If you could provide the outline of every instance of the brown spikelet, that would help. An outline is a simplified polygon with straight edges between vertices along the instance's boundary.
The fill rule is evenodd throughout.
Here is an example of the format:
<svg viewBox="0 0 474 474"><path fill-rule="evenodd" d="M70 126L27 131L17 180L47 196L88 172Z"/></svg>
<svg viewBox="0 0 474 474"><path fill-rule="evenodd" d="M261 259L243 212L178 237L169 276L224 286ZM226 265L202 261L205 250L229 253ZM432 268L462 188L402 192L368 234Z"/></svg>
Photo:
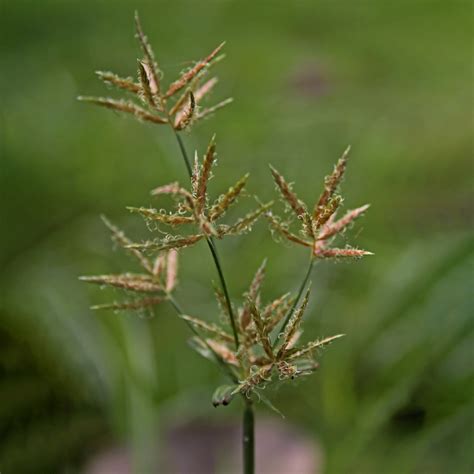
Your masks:
<svg viewBox="0 0 474 474"><path fill-rule="evenodd" d="M236 235L241 234L247 232L251 229L253 225L259 218L262 215L273 205L273 201L262 205L254 211L249 213L245 216L237 220L233 225L229 226L220 226L218 230L219 232L219 237L226 235Z"/></svg>
<svg viewBox="0 0 474 474"><path fill-rule="evenodd" d="M281 303L277 308L273 310L273 313L269 320L266 321L266 328L269 333L281 322L292 306L294 302L294 298L289 298ZM265 310L264 313L266 315Z"/></svg>
<svg viewBox="0 0 474 474"><path fill-rule="evenodd" d="M287 227L280 222L270 211L266 216L270 224L271 229L279 233L288 240L301 245L311 247L312 243L305 240L294 234L289 231Z"/></svg>
<svg viewBox="0 0 474 474"><path fill-rule="evenodd" d="M370 207L369 203L365 205L360 207L349 211L341 218L334 222L329 225L326 225L318 237L318 240L324 240L339 233L343 230L366 211Z"/></svg>
<svg viewBox="0 0 474 474"><path fill-rule="evenodd" d="M185 216L178 214L166 214L162 213L155 209L151 208L145 208L127 207L127 210L134 213L138 213L150 220L159 222L173 226L190 223L194 222L194 218L189 216Z"/></svg>
<svg viewBox="0 0 474 474"><path fill-rule="evenodd" d="M217 56L219 52L223 47L225 43L223 43L215 49L204 59L200 61L193 67L189 70L184 73L180 78L171 84L169 88L165 94L165 98L170 97L183 88L189 82L204 68Z"/></svg>
<svg viewBox="0 0 474 474"><path fill-rule="evenodd" d="M294 312L287 325L283 333L282 337L283 341L281 346L277 354L277 359L281 359L284 357L290 343L293 337L299 328L305 311L309 300L309 287L305 295L304 299L298 310Z"/></svg>
<svg viewBox="0 0 474 474"><path fill-rule="evenodd" d="M192 91L188 91L188 104L179 111L176 116L174 124L174 128L179 131L183 130L190 125L193 119L195 113L195 109L196 103Z"/></svg>
<svg viewBox="0 0 474 474"><path fill-rule="evenodd" d="M113 241L119 244L122 248L127 248L128 245L132 244L132 241L126 236L124 232L110 222L105 216L101 216L102 220L106 226L111 232ZM149 261L139 250L135 249L127 249L130 253L136 257L144 269L151 273L152 271L152 267Z"/></svg>
<svg viewBox="0 0 474 474"><path fill-rule="evenodd" d="M272 363L270 363L261 367L253 373L252 373L231 393L241 393L246 395L254 389L270 381L271 372L274 366Z"/></svg>
<svg viewBox="0 0 474 474"><path fill-rule="evenodd" d="M210 177L211 169L216 157L216 151L215 134L211 139L209 144L201 166L200 171L199 178L197 186L196 205L196 210L199 214L203 210L206 202L207 188L208 181Z"/></svg>
<svg viewBox="0 0 474 474"><path fill-rule="evenodd" d="M167 254L166 267L166 282L165 289L167 293L171 292L175 288L177 283L178 267L178 253L175 249L171 249Z"/></svg>
<svg viewBox="0 0 474 474"><path fill-rule="evenodd" d="M195 97L196 103L199 103L205 96L209 94L216 84L217 84L218 80L215 76L207 81L200 87L195 91Z"/></svg>
<svg viewBox="0 0 474 474"><path fill-rule="evenodd" d="M249 173L247 173L232 187L230 187L228 191L220 196L219 197L212 206L209 212L209 218L211 222L214 221L223 215L224 215L227 210L236 200L244 188L249 177Z"/></svg>
<svg viewBox="0 0 474 474"><path fill-rule="evenodd" d="M154 276L158 276L162 274L166 266L166 258L165 253L160 253L156 258L153 266L152 273Z"/></svg>
<svg viewBox="0 0 474 474"><path fill-rule="evenodd" d="M257 270L251 283L249 289L246 293L247 299L244 305L240 317L240 321L241 327L244 331L246 329L251 320L251 307L252 302L256 301L262 284L265 276L265 272L266 264L267 260L265 259Z"/></svg>
<svg viewBox="0 0 474 474"><path fill-rule="evenodd" d="M275 299L269 303L265 306L262 312L262 317L266 323L274 316L274 312L282 306L282 305L286 307L286 304L291 293L287 293Z"/></svg>
<svg viewBox="0 0 474 474"><path fill-rule="evenodd" d="M105 83L113 85L118 88L124 90L137 94L140 92L140 84L135 83L131 77L123 78L111 72L103 71L96 71L97 76Z"/></svg>
<svg viewBox="0 0 474 474"><path fill-rule="evenodd" d="M151 107L156 107L156 104L152 87L156 90L156 85L153 86L153 82L151 82L150 83L150 79L153 81L150 72L150 68L148 64L142 61L138 60L139 76L141 88L141 92L143 96L144 101Z"/></svg>
<svg viewBox="0 0 474 474"><path fill-rule="evenodd" d="M314 256L318 258L360 258L364 256L373 255L373 253L368 251L351 248L346 248L342 249L338 248L318 248L318 246L315 246L314 251Z"/></svg>
<svg viewBox="0 0 474 474"><path fill-rule="evenodd" d="M164 297L152 297L148 298L144 298L133 301L117 302L106 304L95 305L90 308L93 310L113 310L117 311L122 310L135 310L139 309L152 307L164 301Z"/></svg>
<svg viewBox="0 0 474 474"><path fill-rule="evenodd" d="M129 101L110 99L112 98L92 97L79 96L77 100L91 103L120 112L127 113L133 115L138 119L158 124L166 124L168 120L158 115L150 113L144 109Z"/></svg>
<svg viewBox="0 0 474 474"><path fill-rule="evenodd" d="M274 356L271 343L267 332L265 328L265 325L261 315L254 302L249 298L247 303L249 307L252 318L254 322L258 337L259 341L268 357L273 360Z"/></svg>
<svg viewBox="0 0 474 474"><path fill-rule="evenodd" d="M235 353L231 350L225 345L211 339L206 339L207 345L223 360L229 364L237 366L239 365L238 360Z"/></svg>
<svg viewBox="0 0 474 474"><path fill-rule="evenodd" d="M196 115L196 120L199 120L204 118L209 115L211 115L217 111L233 102L233 98L228 98L211 107L205 108L200 110Z"/></svg>
<svg viewBox="0 0 474 474"><path fill-rule="evenodd" d="M325 178L325 188L318 201L314 209L313 214L313 218L317 219L318 215L322 212L335 192L343 177L346 167L348 157L350 150L350 146L346 148L346 149L341 157L338 161L334 169L333 173Z"/></svg>
<svg viewBox="0 0 474 474"><path fill-rule="evenodd" d="M328 337L321 340L317 340L309 343L304 347L292 353L288 356L288 360L293 360L301 357L306 355L314 350L318 348L323 347L329 344L335 340L346 335L343 334L339 334L334 336Z"/></svg>
<svg viewBox="0 0 474 474"><path fill-rule="evenodd" d="M314 234L316 235L321 227L326 224L329 220L335 213L341 204L342 202L342 197L339 195L335 195L329 199L329 201L325 207L321 209L321 211L314 217L312 225Z"/></svg>
<svg viewBox="0 0 474 474"><path fill-rule="evenodd" d="M138 13L135 11L135 16L136 34L143 52L145 59L144 63L146 64L145 70L149 85L152 93L154 97L160 97L160 72L157 64L155 60L154 54L151 46L146 36L144 35Z"/></svg>
<svg viewBox="0 0 474 474"><path fill-rule="evenodd" d="M204 234L198 234L182 237L178 237L167 239L160 239L152 241L148 241L140 244L138 243L134 243L126 246L126 248L146 250L147 251L156 251L172 249L177 249L187 247L192 245L204 238Z"/></svg>
<svg viewBox="0 0 474 474"><path fill-rule="evenodd" d="M229 334L224 331L215 324L211 324L204 321L203 320L186 315L180 315L181 318L189 322L196 327L204 330L213 334L223 341L233 343L233 337Z"/></svg>
<svg viewBox="0 0 474 474"><path fill-rule="evenodd" d="M86 276L80 277L80 280L87 282L106 286L110 286L132 291L145 293L156 292L162 292L163 288L158 284L152 281L150 276L127 273L123 274L115 275L108 275Z"/></svg>
<svg viewBox="0 0 474 474"><path fill-rule="evenodd" d="M273 166L269 165L273 178L279 189L283 197L290 206L295 213L298 218L302 218L307 212L304 203L300 200L298 198L284 178Z"/></svg>
<svg viewBox="0 0 474 474"><path fill-rule="evenodd" d="M185 106L185 104L188 99L189 90L187 90L183 93L182 93L178 100L175 103L169 111L169 115L173 116L174 115L181 109ZM195 102L197 103L196 99L195 97Z"/></svg>

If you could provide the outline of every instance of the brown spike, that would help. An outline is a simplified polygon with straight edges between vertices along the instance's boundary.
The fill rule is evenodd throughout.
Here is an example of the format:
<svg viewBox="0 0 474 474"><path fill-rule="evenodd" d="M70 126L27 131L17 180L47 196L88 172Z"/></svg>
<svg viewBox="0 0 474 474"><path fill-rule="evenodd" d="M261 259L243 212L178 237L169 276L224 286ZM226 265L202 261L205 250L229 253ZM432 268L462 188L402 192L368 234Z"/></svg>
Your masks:
<svg viewBox="0 0 474 474"><path fill-rule="evenodd" d="M318 201L314 208L313 215L313 219L317 219L319 215L324 209L328 203L330 199L336 191L338 186L343 178L346 167L348 157L350 150L350 146L346 148L346 149L341 157L338 161L334 169L333 173L325 178L325 188Z"/></svg>
<svg viewBox="0 0 474 474"><path fill-rule="evenodd" d="M156 104L152 88L156 90L156 84L153 83L153 79L150 73L150 68L147 63L142 61L138 60L139 76L141 88L142 95L144 100L150 107L155 108Z"/></svg>
<svg viewBox="0 0 474 474"><path fill-rule="evenodd" d="M209 94L216 84L217 84L218 80L215 76L207 81L200 87L195 91L195 98L197 103L199 103L205 96Z"/></svg>
<svg viewBox="0 0 474 474"><path fill-rule="evenodd" d="M333 336L329 337L319 340L313 341L307 344L304 348L300 349L288 356L288 360L293 360L301 357L309 353L318 348L323 347L329 344L335 340L346 335L344 334L340 334Z"/></svg>
<svg viewBox="0 0 474 474"><path fill-rule="evenodd" d="M177 80L171 84L165 95L165 99L166 98L170 97L180 90L200 72L204 68L215 58L224 45L226 43L223 43L214 50L204 59L198 62L194 67L187 71Z"/></svg>
<svg viewBox="0 0 474 474"><path fill-rule="evenodd" d="M113 241L117 242L121 247L125 248L133 242L126 236L124 232L110 222L105 216L101 216L102 220L106 226L112 233L112 237ZM130 253L136 257L144 269L150 273L152 273L152 267L149 261L139 250L135 249L127 249Z"/></svg>
<svg viewBox="0 0 474 474"><path fill-rule="evenodd" d="M194 217L188 216L184 216L180 214L165 214L160 212L155 209L151 208L146 208L126 207L131 212L138 213L147 219L159 222L173 226L176 226L184 224L192 223L195 221Z"/></svg>
<svg viewBox="0 0 474 474"><path fill-rule="evenodd" d="M260 216L266 212L273 204L272 200L271 202L262 205L254 211L251 212L242 218L238 219L233 225L229 226L221 226L218 228L219 236L222 237L226 235L236 235L244 233L249 231Z"/></svg>
<svg viewBox="0 0 474 474"><path fill-rule="evenodd" d="M159 98L160 94L160 72L157 64L155 60L154 54L151 46L146 36L144 35L138 13L135 11L135 17L136 31L144 56L145 56L146 72L152 93L154 96Z"/></svg>
<svg viewBox="0 0 474 474"><path fill-rule="evenodd" d="M245 174L234 186L229 188L227 192L221 195L214 203L211 208L209 212L209 218L211 222L214 221L223 215L224 215L227 210L237 199L243 189L244 188L249 177L249 173Z"/></svg>
<svg viewBox="0 0 474 474"><path fill-rule="evenodd" d="M188 97L189 101L187 106L182 108L177 114L175 118L174 125L175 130L181 131L188 127L192 121L195 113L195 109L196 103L192 91L188 91Z"/></svg>
<svg viewBox="0 0 474 474"><path fill-rule="evenodd" d="M90 308L93 310L112 310L116 311L125 310L135 310L152 307L164 301L164 298L160 297L151 297L149 298L144 298L133 301L117 302L112 303L108 304L95 305Z"/></svg>
<svg viewBox="0 0 474 474"><path fill-rule="evenodd" d="M282 336L283 342L277 354L277 359L282 360L285 355L289 345L293 337L299 328L305 311L309 300L309 295L310 289L308 288L305 295L304 299L298 310L294 312L285 329Z"/></svg>
<svg viewBox="0 0 474 474"><path fill-rule="evenodd" d="M201 109L196 115L196 121L205 118L205 117L214 113L229 104L233 102L233 98L228 98L209 108Z"/></svg>
<svg viewBox="0 0 474 474"><path fill-rule="evenodd" d="M120 112L122 112L134 115L137 119L159 124L164 124L168 123L168 120L155 114L152 114L130 101L116 100L110 98L78 96L78 100L91 103Z"/></svg>
<svg viewBox="0 0 474 474"><path fill-rule="evenodd" d="M123 78L111 72L103 71L96 71L97 76L106 83L113 85L118 88L124 90L137 94L140 92L140 84L135 83L131 77Z"/></svg>
<svg viewBox="0 0 474 474"><path fill-rule="evenodd" d="M312 243L303 239L289 231L286 226L281 223L270 211L266 216L272 229L278 232L288 240L293 242L304 246L311 247Z"/></svg>
<svg viewBox="0 0 474 474"><path fill-rule="evenodd" d="M172 249L167 253L166 270L166 283L165 290L169 293L175 288L177 283L178 267L178 253L176 249Z"/></svg>
<svg viewBox="0 0 474 474"><path fill-rule="evenodd" d="M197 328L202 329L211 333L218 337L220 339L227 342L233 343L233 337L229 334L224 331L218 326L215 324L211 324L204 321L203 320L186 315L180 315L181 318L189 322Z"/></svg>
<svg viewBox="0 0 474 474"><path fill-rule="evenodd" d="M266 333L265 325L260 313L255 305L254 301L249 298L247 302L253 320L256 328L259 341L268 357L272 360L274 359L274 356L271 343L267 331Z"/></svg>
<svg viewBox="0 0 474 474"><path fill-rule="evenodd" d="M135 243L127 246L126 248L146 250L152 251L152 250L156 251L182 248L190 246L196 243L204 238L204 234L197 234L183 237L178 237L169 239L165 239L152 241L148 241L141 244Z"/></svg>
<svg viewBox="0 0 474 474"><path fill-rule="evenodd" d="M327 224L322 230L322 231L318 237L318 240L324 240L329 238L339 233L343 230L366 211L370 207L369 203L365 205L360 207L352 210L349 210L343 217L329 225Z"/></svg>
<svg viewBox="0 0 474 474"><path fill-rule="evenodd" d="M150 276L137 274L125 273L126 274L110 275L84 276L79 278L80 280L91 283L102 285L115 287L137 292L149 293L150 292L162 292L163 288L158 284L152 281Z"/></svg>
<svg viewBox="0 0 474 474"><path fill-rule="evenodd" d="M360 258L366 256L373 255L373 253L368 251L351 248L346 248L342 249L338 248L331 248L327 249L323 248L319 248L315 245L314 256L318 258Z"/></svg>
<svg viewBox="0 0 474 474"><path fill-rule="evenodd" d="M216 157L216 151L215 134L211 139L209 144L202 164L200 170L199 179L197 187L196 206L196 212L201 213L205 207L207 194L207 187L208 181L210 177L211 169Z"/></svg>

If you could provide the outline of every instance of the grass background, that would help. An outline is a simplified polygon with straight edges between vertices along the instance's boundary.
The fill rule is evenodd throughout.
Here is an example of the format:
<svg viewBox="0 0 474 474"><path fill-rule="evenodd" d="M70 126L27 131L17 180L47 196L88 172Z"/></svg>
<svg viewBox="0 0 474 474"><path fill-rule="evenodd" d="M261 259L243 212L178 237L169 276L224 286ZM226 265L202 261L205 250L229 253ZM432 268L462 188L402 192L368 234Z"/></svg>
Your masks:
<svg viewBox="0 0 474 474"><path fill-rule="evenodd" d="M238 419L238 404L217 412L210 408L209 396L221 379L216 370L187 349L187 329L164 307L153 320L89 312L89 304L108 300L105 294L80 285L77 275L118 271L129 265L112 247L98 216L103 212L134 236L148 235L139 218L130 218L124 206L152 204L148 193L155 185L186 176L175 142L168 130L142 124L75 102L78 94L107 94L92 72L101 69L133 76L139 51L133 36L133 10L138 9L167 80L225 39L227 58L219 67L220 83L213 98L233 96L236 102L186 135L187 149L203 149L213 132L217 133L220 166L211 188L218 193L247 171L251 173L249 189L265 200L275 195L267 165L269 161L294 183L301 198L312 203L320 192L322 180L347 144L353 144L351 161L343 189L348 209L370 201L371 209L350 234L350 242L373 251L377 256L352 264L321 264L314 273L311 309L305 336L347 333L349 337L323 354L321 371L295 388L287 385L269 395L292 423L300 426L324 447L327 473L467 473L473 470L473 340L472 307L468 301L472 279L472 80L472 4L468 1L278 1L57 1L2 3L0 174L2 194L0 346L0 469L5 472L74 472L87 454L110 440L128 441L134 449L138 473L158 427L177 419ZM275 244L262 222L251 235L219 243L233 299L241 294L262 258L269 257L269 274L264 293L269 298L299 284L305 259L300 249ZM180 297L187 311L211 317L215 308L208 282L216 276L207 254L200 247L187 250L182 266Z"/></svg>

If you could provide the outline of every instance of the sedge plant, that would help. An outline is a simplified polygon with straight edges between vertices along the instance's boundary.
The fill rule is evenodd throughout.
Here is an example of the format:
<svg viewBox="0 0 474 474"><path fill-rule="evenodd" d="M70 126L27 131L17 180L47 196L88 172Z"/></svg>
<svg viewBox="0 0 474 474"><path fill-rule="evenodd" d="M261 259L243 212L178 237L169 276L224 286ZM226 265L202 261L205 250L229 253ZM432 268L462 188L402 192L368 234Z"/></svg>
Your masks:
<svg viewBox="0 0 474 474"><path fill-rule="evenodd" d="M101 97L78 97L82 100L170 129L176 138L189 178L188 186L175 182L162 184L150 192L159 201L166 194L174 200L173 208L167 211L146 207L129 207L130 212L143 216L154 236L145 242L135 242L107 219L103 218L115 242L137 260L142 272L80 277L86 282L117 288L123 292L123 299L106 304L96 305L93 309L111 309L117 311L152 311L159 305L170 304L192 333L189 343L199 354L217 364L228 381L216 389L212 397L213 406L225 406L238 396L243 400L243 465L245 474L253 474L255 467L254 404L258 400L275 409L262 392L263 388L277 381L291 381L298 377L311 375L318 367L318 351L344 335L336 335L301 343L302 326L309 301L311 272L316 262L322 259L359 258L371 253L352 247L337 248L333 244L335 239L366 211L367 205L349 211L341 217L336 217L342 202L340 187L346 168L349 149L344 152L330 175L325 178L322 192L312 209L299 199L291 186L274 167L269 168L277 189L289 212L280 216L272 210L273 202L262 203L258 200L254 210L231 222L226 219L227 209L237 204L247 185L249 175L245 174L224 193L216 197L210 195L209 182L216 159L216 142L213 136L202 157L196 152L191 161L181 134L203 118L213 114L233 100L227 99L211 106L203 106L204 102L217 83L217 77L209 77L214 65L222 59L222 44L203 59L198 61L167 86L136 14L136 34L143 56L138 62L138 79L120 77L110 72L96 72L102 81L126 93L130 98L120 100ZM287 293L267 302L262 301L260 291L265 277L266 261L262 263L238 304L232 301L216 243L229 236L247 234L259 219L267 220L271 232L293 243L307 248L309 264L296 294ZM211 323L194 314L187 314L175 297L174 291L178 283L178 260L188 246L207 245L221 285L214 287L218 306L216 321Z"/></svg>

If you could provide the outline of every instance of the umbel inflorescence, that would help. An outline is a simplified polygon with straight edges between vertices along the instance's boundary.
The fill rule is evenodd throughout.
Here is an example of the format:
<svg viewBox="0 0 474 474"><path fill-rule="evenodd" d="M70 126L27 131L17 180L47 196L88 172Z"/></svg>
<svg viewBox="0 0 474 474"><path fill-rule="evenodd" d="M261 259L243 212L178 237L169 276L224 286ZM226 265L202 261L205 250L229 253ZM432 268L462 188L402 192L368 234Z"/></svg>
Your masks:
<svg viewBox="0 0 474 474"><path fill-rule="evenodd" d="M163 85L162 76L150 45L136 16L136 29L143 56L138 62L138 79L123 78L108 72L97 73L103 81L124 91L140 101L85 97L79 98L130 115L140 120L171 127L177 136L190 178L189 188L177 183L162 184L150 193L157 199L169 194L175 201L171 211L141 206L127 209L142 216L156 236L144 242L135 242L104 218L115 242L136 258L142 272L82 277L85 281L115 288L123 292L123 299L92 308L134 311L153 308L161 303L170 303L194 333L189 344L202 355L219 364L231 382L217 389L213 398L214 405L226 405L239 393L248 401L255 392L265 401L260 390L275 380L289 380L313 373L318 367L317 356L319 350L343 335L342 334L301 343L302 325L309 298L308 282L313 264L319 259L358 258L371 253L352 247L333 247L333 240L348 228L367 209L367 205L349 211L340 218L335 217L342 203L340 187L346 168L349 149L342 155L331 174L325 178L323 190L312 209L299 199L291 186L277 170L271 167L273 179L293 219L276 215L272 210L273 202L257 205L256 209L232 222L226 222L226 211L238 202L250 177L247 173L226 192L213 199L209 190L209 182L216 159L216 142L213 136L201 160L196 152L193 165L188 158L179 133L229 103L229 99L207 108L200 107L217 82L216 78L207 79L211 68L221 57L222 44L204 59L197 62L167 87ZM272 232L308 249L310 265L297 295L286 294L264 304L260 292L265 274L265 262L257 271L239 306L235 307L231 302L217 251L216 240L249 232L260 217L265 217ZM197 315L184 313L172 292L177 285L178 255L191 245L199 244L206 240L215 261L221 284L215 291L221 315L212 323Z"/></svg>

